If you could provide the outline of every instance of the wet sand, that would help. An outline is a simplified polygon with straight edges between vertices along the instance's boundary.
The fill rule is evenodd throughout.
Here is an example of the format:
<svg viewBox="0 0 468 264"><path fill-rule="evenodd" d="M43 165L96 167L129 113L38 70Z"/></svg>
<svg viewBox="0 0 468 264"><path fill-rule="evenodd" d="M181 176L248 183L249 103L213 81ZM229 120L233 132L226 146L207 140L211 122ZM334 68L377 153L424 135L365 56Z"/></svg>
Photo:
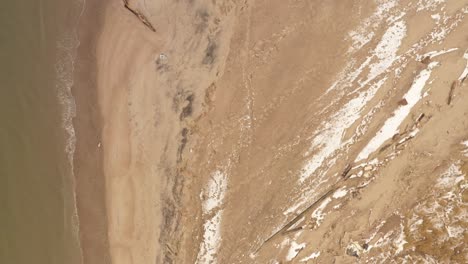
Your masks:
<svg viewBox="0 0 468 264"><path fill-rule="evenodd" d="M80 19L79 30L79 36L80 44L75 65L74 85L71 92L75 98L77 114L73 121L77 140L74 158L74 166L75 170L77 206L78 212L80 237L84 263L100 264L111 263L109 248L107 214L105 196L106 192L103 168L103 149L98 147L101 138L102 128L102 117L98 103L97 82L97 76L98 72L96 58L96 48L102 26L103 14L107 5L97 0L87 0L84 12Z"/></svg>

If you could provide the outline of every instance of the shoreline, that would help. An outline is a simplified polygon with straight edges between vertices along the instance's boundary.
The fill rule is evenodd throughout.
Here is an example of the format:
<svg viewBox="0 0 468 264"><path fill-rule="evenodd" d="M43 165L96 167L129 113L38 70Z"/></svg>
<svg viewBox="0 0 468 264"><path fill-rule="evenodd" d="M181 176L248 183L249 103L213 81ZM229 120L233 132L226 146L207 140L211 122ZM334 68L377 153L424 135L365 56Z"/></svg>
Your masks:
<svg viewBox="0 0 468 264"><path fill-rule="evenodd" d="M218 6L192 6L188 4L161 5L158 1L153 3L146 9L151 11L152 23L158 31L154 33L116 0L103 5L95 1L88 1L80 24L79 37L81 44L79 48L75 78L76 84L73 90L77 107L77 116L74 121L77 139L77 148L75 154L75 175L77 183L77 199L81 242L85 263L139 264L144 263L175 263L195 258L192 247L186 248L192 239L185 232L188 219L183 205L194 201L190 191L197 180L192 178L193 172L186 165L193 144L192 129L199 115L205 112L203 104L207 88L212 87L223 67L228 51L234 9L218 10ZM213 18L217 16L224 17L224 23L213 21L200 25L194 22L200 14L199 8L206 9ZM168 12L188 15L179 23L186 26L182 32L161 14ZM190 48L184 45L195 37L196 41Z"/></svg>
<svg viewBox="0 0 468 264"><path fill-rule="evenodd" d="M78 219L79 237L83 263L110 263L106 206L105 199L105 180L103 170L103 154L98 145L101 137L102 121L97 95L97 58L95 52L99 37L103 19L103 12L107 5L95 0L87 0L84 4L83 11L79 19L77 31L79 43L75 64L74 81L72 91L76 106L76 115L73 121L76 138L76 147L74 155L74 171L76 204Z"/></svg>

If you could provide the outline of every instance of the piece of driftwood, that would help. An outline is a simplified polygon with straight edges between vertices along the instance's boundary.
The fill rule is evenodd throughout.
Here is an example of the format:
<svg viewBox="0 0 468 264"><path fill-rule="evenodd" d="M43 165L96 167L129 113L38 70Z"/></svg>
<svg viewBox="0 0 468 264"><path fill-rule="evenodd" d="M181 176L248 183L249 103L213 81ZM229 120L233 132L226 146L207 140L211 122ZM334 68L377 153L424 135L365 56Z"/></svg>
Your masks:
<svg viewBox="0 0 468 264"><path fill-rule="evenodd" d="M151 31L156 32L156 30L145 16L139 12L131 8L128 2L128 0L123 0L124 6L124 7L132 13L147 27L148 27Z"/></svg>
<svg viewBox="0 0 468 264"><path fill-rule="evenodd" d="M263 242L259 247L254 253L256 254L263 246L278 236L285 234L290 232L289 227L290 228L296 224L305 215L319 203L323 201L326 198L337 190L337 187L333 187L314 202L308 207L299 214L285 225L285 226L276 232ZM291 230L296 231L297 227Z"/></svg>
<svg viewBox="0 0 468 264"><path fill-rule="evenodd" d="M416 120L416 124L420 123L425 116L425 113L421 113Z"/></svg>
<svg viewBox="0 0 468 264"><path fill-rule="evenodd" d="M460 87L461 81L459 80L455 81L454 81L451 86L448 97L447 101L447 105L450 105L453 99L453 95L455 90L459 85Z"/></svg>
<svg viewBox="0 0 468 264"><path fill-rule="evenodd" d="M343 171L341 175L342 178L346 179L349 177L347 177L352 168L351 164L348 164Z"/></svg>

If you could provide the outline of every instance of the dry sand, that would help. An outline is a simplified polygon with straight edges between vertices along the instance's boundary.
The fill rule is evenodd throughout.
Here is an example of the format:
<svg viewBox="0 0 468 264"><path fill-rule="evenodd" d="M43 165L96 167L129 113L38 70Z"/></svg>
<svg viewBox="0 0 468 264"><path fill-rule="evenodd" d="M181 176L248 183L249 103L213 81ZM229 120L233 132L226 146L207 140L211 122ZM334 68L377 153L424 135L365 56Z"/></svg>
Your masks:
<svg viewBox="0 0 468 264"><path fill-rule="evenodd" d="M112 0L102 10L95 6L99 1L87 1L87 14L97 20L84 20L80 56L90 67L78 69L84 89L75 89L78 113L77 120L78 206L85 263L389 263L464 263L468 262L467 235L467 202L468 126L468 83L464 77L468 58L468 1L400 1L386 0L364 1L201 1L128 1L128 9L118 0Z"/></svg>

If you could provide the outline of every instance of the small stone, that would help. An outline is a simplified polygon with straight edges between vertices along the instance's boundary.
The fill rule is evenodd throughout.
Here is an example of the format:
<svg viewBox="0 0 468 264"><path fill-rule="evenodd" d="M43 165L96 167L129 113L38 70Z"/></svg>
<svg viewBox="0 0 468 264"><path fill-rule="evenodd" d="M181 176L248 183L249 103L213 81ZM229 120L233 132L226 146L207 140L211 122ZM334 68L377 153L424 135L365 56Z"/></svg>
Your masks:
<svg viewBox="0 0 468 264"><path fill-rule="evenodd" d="M408 104L407 100L405 98L401 99L398 103L398 105L402 106L403 104L403 106Z"/></svg>

